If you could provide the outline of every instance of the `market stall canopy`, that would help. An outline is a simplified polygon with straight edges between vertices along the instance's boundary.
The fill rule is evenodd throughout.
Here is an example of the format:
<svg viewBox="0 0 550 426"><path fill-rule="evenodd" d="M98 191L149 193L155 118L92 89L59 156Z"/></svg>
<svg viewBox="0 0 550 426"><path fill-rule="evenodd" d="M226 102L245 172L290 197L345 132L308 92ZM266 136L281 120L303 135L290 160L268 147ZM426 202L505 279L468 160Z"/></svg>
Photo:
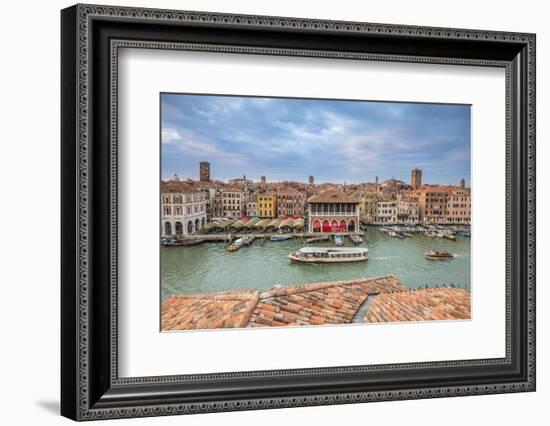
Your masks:
<svg viewBox="0 0 550 426"><path fill-rule="evenodd" d="M280 229L284 228L285 227L292 227L295 219L289 218L282 220L278 227Z"/></svg>

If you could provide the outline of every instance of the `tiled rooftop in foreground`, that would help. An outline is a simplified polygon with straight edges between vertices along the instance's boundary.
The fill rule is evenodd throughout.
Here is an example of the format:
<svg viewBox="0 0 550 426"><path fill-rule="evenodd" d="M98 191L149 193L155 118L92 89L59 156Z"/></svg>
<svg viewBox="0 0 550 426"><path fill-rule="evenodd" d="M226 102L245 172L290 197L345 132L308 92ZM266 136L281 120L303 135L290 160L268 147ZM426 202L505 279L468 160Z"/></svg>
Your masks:
<svg viewBox="0 0 550 426"><path fill-rule="evenodd" d="M471 315L470 304L470 292L463 289L451 288L432 288L377 295L369 306L363 322L389 322L443 320L469 319Z"/></svg>
<svg viewBox="0 0 550 426"><path fill-rule="evenodd" d="M309 325L340 324L363 322L377 322L462 319L470 319L470 291L453 288L435 288L409 291L392 275L385 276L277 287L264 291L249 289L191 295L173 296L165 300L162 306L162 331L178 330Z"/></svg>

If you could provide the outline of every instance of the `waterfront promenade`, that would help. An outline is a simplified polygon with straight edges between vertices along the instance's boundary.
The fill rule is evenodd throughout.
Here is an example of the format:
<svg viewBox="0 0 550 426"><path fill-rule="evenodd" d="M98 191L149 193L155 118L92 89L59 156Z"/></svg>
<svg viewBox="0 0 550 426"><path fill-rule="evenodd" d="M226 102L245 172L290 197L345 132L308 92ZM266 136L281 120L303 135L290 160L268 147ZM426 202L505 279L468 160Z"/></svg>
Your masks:
<svg viewBox="0 0 550 426"><path fill-rule="evenodd" d="M216 233L212 234L200 233L176 237L180 241L191 241L214 242L229 242L237 238L240 238L246 236L252 236L257 239L268 239L275 236L287 235L292 238L301 239L320 237L328 237L330 234L314 232L290 232L286 233L272 232L236 232L232 233ZM358 232L344 232L338 233L343 236L356 235L364 236L364 232L360 231Z"/></svg>
<svg viewBox="0 0 550 426"><path fill-rule="evenodd" d="M247 289L187 295L178 295L167 298L162 304L161 327L163 331L201 329L271 327L404 321L457 320L470 319L470 291L454 288L435 288L416 290L407 290L393 274L383 276L275 287L267 290Z"/></svg>

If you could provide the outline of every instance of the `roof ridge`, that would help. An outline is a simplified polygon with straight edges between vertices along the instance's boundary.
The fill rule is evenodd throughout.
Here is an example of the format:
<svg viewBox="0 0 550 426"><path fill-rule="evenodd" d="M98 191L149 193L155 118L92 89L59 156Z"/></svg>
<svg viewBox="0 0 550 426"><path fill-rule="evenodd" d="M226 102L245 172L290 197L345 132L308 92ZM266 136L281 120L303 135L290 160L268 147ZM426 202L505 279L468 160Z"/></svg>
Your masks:
<svg viewBox="0 0 550 426"><path fill-rule="evenodd" d="M394 278L396 279L396 275L390 274L371 277L364 277L347 280L332 281L317 283L307 283L295 285L285 286L274 288L261 292L259 296L260 300L262 300L270 298L303 293L328 288L339 286L362 284L366 284L372 281L376 281L381 279Z"/></svg>
<svg viewBox="0 0 550 426"><path fill-rule="evenodd" d="M243 289L229 292L215 292L198 294L176 295L170 296L167 300L174 298L177 299L210 300L240 301L252 300L256 294L260 294L258 290L250 289Z"/></svg>
<svg viewBox="0 0 550 426"><path fill-rule="evenodd" d="M469 290L463 288L457 287L445 286L441 285L437 287L425 287L413 289L408 290L414 292L431 291L440 290L451 290L453 291L458 290L468 292Z"/></svg>
<svg viewBox="0 0 550 426"><path fill-rule="evenodd" d="M235 327L239 328L240 327L245 327L248 323L252 314L256 308L260 300L259 296L260 294L259 290L254 292L254 293L246 305L246 306L239 321L236 323Z"/></svg>

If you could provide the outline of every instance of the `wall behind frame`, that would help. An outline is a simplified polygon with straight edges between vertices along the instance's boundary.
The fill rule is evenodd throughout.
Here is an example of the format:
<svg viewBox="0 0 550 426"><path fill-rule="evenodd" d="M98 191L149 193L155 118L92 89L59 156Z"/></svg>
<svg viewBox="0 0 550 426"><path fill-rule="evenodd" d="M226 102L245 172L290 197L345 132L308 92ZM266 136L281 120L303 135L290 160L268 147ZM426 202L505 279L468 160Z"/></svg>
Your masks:
<svg viewBox="0 0 550 426"><path fill-rule="evenodd" d="M59 9L72 5L71 1L52 0L48 2L31 1L6 3L3 8L4 21L1 27L3 63L0 81L0 103L3 120L0 129L0 180L3 207L0 211L0 243L2 259L0 271L0 312L3 340L0 370L3 379L0 394L4 400L2 416L9 425L30 424L54 425L71 423L58 415L59 393L59 128ZM549 356L550 315L548 307L550 292L545 284L550 282L550 269L545 261L550 255L550 228L541 218L550 216L550 204L544 196L550 183L550 169L544 166L550 159L550 148L543 141L548 140L550 127L543 118L550 115L550 93L546 76L550 74L550 32L545 17L544 3L536 0L513 2L507 0L482 2L470 0L443 5L440 1L359 2L352 0L333 2L284 0L257 2L250 0L116 0L101 0L104 4L332 19L435 26L537 32L538 158L538 261L538 384L536 393L442 399L204 415L198 416L109 421L101 424L198 425L237 424L241 426L261 425L301 424L314 421L316 425L332 425L358 421L373 424L389 424L465 426L477 424L482 416L494 425L543 424L547 413L543 408L550 398L550 369L545 361ZM39 236L39 244L28 244L30 236Z"/></svg>

